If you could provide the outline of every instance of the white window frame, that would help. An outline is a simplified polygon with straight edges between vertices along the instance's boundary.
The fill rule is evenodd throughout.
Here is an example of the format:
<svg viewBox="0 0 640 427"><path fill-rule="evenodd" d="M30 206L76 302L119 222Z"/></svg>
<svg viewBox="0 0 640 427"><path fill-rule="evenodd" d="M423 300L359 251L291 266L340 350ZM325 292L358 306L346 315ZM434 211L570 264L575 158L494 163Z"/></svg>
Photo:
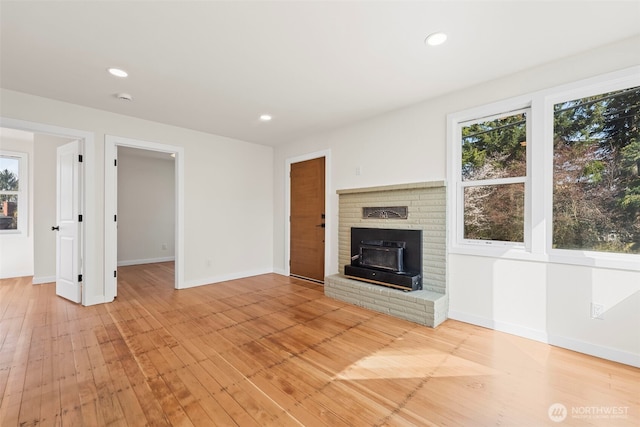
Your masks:
<svg viewBox="0 0 640 427"><path fill-rule="evenodd" d="M448 203L449 243L449 252L487 256L504 256L519 257L531 249L530 225L531 221L530 210L531 202L529 194L531 169L531 157L532 153L531 128L532 118L531 99L527 97L519 97L447 115L448 143L447 151L448 175ZM461 134L462 126L515 114L527 111L527 124L526 177L505 178L494 180L496 184L519 183L525 182L525 205L524 242L512 242L472 239L464 239L464 188L473 185L475 181L462 181L461 158L462 153ZM483 180L483 184L492 183L488 180Z"/></svg>
<svg viewBox="0 0 640 427"><path fill-rule="evenodd" d="M4 235L9 234L26 234L28 229L29 207L29 187L28 158L28 154L23 152L17 152L4 150L0 150L0 157L10 157L18 159L18 170L19 190L15 192L10 192L2 191L6 194L8 193L17 195L18 199L17 209L19 214L18 219L17 228L10 230L0 230L0 234Z"/></svg>
<svg viewBox="0 0 640 427"><path fill-rule="evenodd" d="M636 71L635 73L609 76L604 76L586 81L564 86L562 89L545 96L544 109L547 116L545 121L548 125L545 129L544 139L550 142L545 160L545 167L549 172L549 190L545 192L545 214L548 219L546 226L547 243L546 250L552 262L583 265L599 266L615 268L636 270L640 271L640 254L628 254L609 252L601 252L573 249L553 249L553 141L553 109L555 104L591 96L617 91L636 86L640 86L640 72Z"/></svg>
<svg viewBox="0 0 640 427"><path fill-rule="evenodd" d="M627 270L640 271L640 254L626 254L560 249L552 249L553 203L553 106L558 103L640 85L640 66L552 88L447 115L447 187L448 195L447 218L449 226L447 240L449 253L556 263ZM464 239L461 163L461 124L503 115L530 107L527 128L527 177L525 183L525 244Z"/></svg>
<svg viewBox="0 0 640 427"><path fill-rule="evenodd" d="M459 232L457 236L457 240L459 244L479 245L485 247L489 245L519 249L522 248L529 248L530 233L528 233L530 220L527 197L529 182L528 176L529 172L529 147L526 147L526 176L511 177L494 179L474 180L462 181L462 174L461 161L457 162L457 173L460 178L457 184L460 186L457 196L459 209L456 219L457 223L456 228ZM493 240L475 239L464 238L464 188L486 186L506 185L509 184L524 184L525 188L525 197L523 233L524 238L523 242L514 242ZM462 150L462 145L460 144L462 137L461 131L462 127L471 125L487 121L495 120L522 113L526 113L526 126L527 144L528 146L531 139L530 125L531 121L531 109L528 107L516 109L471 120L457 123L457 133L456 137L459 142L459 148L458 159L461 158Z"/></svg>

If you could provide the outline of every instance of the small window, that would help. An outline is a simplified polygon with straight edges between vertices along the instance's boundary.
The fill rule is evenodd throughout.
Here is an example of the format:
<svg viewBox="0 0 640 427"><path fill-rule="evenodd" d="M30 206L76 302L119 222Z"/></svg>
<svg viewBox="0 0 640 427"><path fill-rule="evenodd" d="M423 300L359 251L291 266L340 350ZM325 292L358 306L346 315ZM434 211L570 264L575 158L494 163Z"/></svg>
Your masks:
<svg viewBox="0 0 640 427"><path fill-rule="evenodd" d="M498 116L465 123L461 123L461 180L463 203L462 221L463 239L467 240L494 241L524 243L525 211L525 186L527 170L527 122L528 110L522 110Z"/></svg>
<svg viewBox="0 0 640 427"><path fill-rule="evenodd" d="M23 231L26 227L27 214L26 203L27 199L26 166L26 154L22 153L14 153L3 151L0 154L0 233L13 233Z"/></svg>
<svg viewBox="0 0 640 427"><path fill-rule="evenodd" d="M554 104L553 179L553 248L564 249L639 254L640 248L640 86Z"/></svg>

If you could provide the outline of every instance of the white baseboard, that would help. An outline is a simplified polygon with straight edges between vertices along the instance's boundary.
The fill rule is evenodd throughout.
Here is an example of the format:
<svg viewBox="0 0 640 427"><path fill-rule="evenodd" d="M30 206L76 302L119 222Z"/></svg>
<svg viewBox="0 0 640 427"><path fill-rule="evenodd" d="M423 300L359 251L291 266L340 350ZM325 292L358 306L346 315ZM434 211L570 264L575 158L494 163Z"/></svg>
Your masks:
<svg viewBox="0 0 640 427"><path fill-rule="evenodd" d="M508 323L495 321L495 320L466 313L454 311L448 312L448 318L498 331L507 333L541 342L585 354L620 363L637 367L640 367L640 355L597 345L565 337L550 335L545 331L531 329Z"/></svg>
<svg viewBox="0 0 640 427"><path fill-rule="evenodd" d="M548 343L548 335L545 331L523 327L522 326L506 322L502 322L491 319L457 311L449 311L448 318L472 324L494 330L507 333L518 336L545 343Z"/></svg>
<svg viewBox="0 0 640 427"><path fill-rule="evenodd" d="M56 276L34 276L32 280L32 284L35 285L49 283L56 282Z"/></svg>
<svg viewBox="0 0 640 427"><path fill-rule="evenodd" d="M122 266L126 266L146 264L157 263L164 262L175 261L175 257L165 257L145 259L129 260L121 260L116 263L118 267Z"/></svg>
<svg viewBox="0 0 640 427"><path fill-rule="evenodd" d="M0 273L0 279L15 278L21 277L32 276L34 272L24 271L10 271L8 272L4 272Z"/></svg>
<svg viewBox="0 0 640 427"><path fill-rule="evenodd" d="M546 331L524 327L522 326L506 322L500 322L496 321L495 324L496 325L495 330L530 339L536 341L544 343L548 343L548 335Z"/></svg>
<svg viewBox="0 0 640 427"><path fill-rule="evenodd" d="M447 318L460 321L478 326L484 327L490 329L495 329L495 323L493 320L486 318L452 310L449 310Z"/></svg>
<svg viewBox="0 0 640 427"><path fill-rule="evenodd" d="M284 270L286 269L274 268L273 273L280 274L278 275L288 276L287 272Z"/></svg>
<svg viewBox="0 0 640 427"><path fill-rule="evenodd" d="M265 274L272 273L274 272L273 269L265 268L267 269L262 269L239 272L226 274L200 279L185 281L180 289L183 289L206 285L213 284L226 281L233 280Z"/></svg>
<svg viewBox="0 0 640 427"><path fill-rule="evenodd" d="M555 346L590 355L604 359L640 368L640 354L636 354L606 347L600 346L566 337L549 335L549 343Z"/></svg>

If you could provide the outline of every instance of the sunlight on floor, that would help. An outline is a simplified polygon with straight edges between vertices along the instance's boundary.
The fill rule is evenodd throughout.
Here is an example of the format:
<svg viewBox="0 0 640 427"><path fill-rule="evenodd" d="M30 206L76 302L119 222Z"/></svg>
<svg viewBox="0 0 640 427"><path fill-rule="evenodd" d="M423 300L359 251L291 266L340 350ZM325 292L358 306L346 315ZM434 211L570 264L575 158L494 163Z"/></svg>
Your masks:
<svg viewBox="0 0 640 427"><path fill-rule="evenodd" d="M362 359L348 367L338 374L334 379L343 380L386 379L400 379L434 377L463 376L496 375L499 371L465 359L442 352L435 351L431 348L416 348L409 352L390 349L382 350Z"/></svg>

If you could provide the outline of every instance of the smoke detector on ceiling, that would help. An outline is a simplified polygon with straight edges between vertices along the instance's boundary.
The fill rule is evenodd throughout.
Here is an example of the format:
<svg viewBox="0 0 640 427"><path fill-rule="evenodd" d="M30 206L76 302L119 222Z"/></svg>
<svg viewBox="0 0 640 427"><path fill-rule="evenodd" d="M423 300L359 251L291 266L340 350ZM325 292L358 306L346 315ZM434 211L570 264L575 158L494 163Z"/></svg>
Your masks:
<svg viewBox="0 0 640 427"><path fill-rule="evenodd" d="M116 96L118 99L128 101L132 101L133 99L131 95L127 93L118 93Z"/></svg>

